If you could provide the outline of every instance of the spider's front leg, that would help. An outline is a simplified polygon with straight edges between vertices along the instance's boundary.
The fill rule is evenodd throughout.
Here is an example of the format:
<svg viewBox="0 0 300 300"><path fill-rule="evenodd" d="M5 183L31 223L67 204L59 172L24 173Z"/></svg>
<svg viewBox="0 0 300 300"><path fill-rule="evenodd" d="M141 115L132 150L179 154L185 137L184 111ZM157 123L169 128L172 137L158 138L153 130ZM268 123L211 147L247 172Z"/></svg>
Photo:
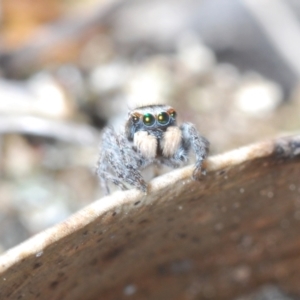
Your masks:
<svg viewBox="0 0 300 300"><path fill-rule="evenodd" d="M207 157L209 149L209 141L198 132L195 126L191 123L183 123L180 127L180 129L182 133L182 148L187 152L191 149L194 151L196 158L195 168L193 172L193 179L198 180L199 180L203 171L202 169L201 171L202 164L204 159Z"/></svg>
<svg viewBox="0 0 300 300"><path fill-rule="evenodd" d="M111 182L119 187L123 190L127 188L124 182L141 190L146 193L147 189L147 185L139 171L141 164L141 160L138 153L137 154L133 148L132 144L128 141L123 133L117 133L113 128L109 127L105 129L102 137L102 141L100 155L97 166L97 173L104 188L107 195L109 193L108 182Z"/></svg>
<svg viewBox="0 0 300 300"><path fill-rule="evenodd" d="M100 155L98 160L97 163L96 170L96 174L98 175L101 185L102 188L107 196L110 192L110 190L108 184L109 181L114 183L114 184L119 186L122 190L126 189L126 188L123 184L123 183L110 173L109 169L110 169L109 155L110 154L105 151L105 149L101 149Z"/></svg>

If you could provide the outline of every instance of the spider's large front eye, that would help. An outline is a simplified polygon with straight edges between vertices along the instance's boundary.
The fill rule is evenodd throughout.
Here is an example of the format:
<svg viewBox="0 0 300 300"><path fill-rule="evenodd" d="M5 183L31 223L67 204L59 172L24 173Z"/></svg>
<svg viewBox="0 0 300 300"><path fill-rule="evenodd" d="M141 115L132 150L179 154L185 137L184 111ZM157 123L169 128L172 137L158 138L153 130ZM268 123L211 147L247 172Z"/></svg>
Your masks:
<svg viewBox="0 0 300 300"><path fill-rule="evenodd" d="M157 119L160 124L164 125L168 124L170 119L169 115L165 112L161 112L163 113L158 114Z"/></svg>
<svg viewBox="0 0 300 300"><path fill-rule="evenodd" d="M155 123L155 119L153 115L149 113L145 114L144 113L143 119L143 123L147 126L151 126Z"/></svg>

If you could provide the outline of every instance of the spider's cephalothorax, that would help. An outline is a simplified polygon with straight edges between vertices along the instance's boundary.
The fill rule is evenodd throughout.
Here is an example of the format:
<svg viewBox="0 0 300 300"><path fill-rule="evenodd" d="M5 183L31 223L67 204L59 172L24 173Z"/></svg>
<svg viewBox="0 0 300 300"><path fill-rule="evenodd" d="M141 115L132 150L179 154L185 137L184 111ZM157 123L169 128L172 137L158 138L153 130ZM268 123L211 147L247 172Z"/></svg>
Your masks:
<svg viewBox="0 0 300 300"><path fill-rule="evenodd" d="M100 156L97 168L97 173L107 193L109 193L108 182L110 181L117 185L122 189L126 189L126 183L135 187L147 193L147 185L139 171L152 163L159 164L163 164L175 168L188 159L188 153L191 148L196 154L196 163L193 175L193 179L200 179L202 162L206 157L208 152L209 142L202 136L198 132L193 124L189 123L184 123L178 128L176 121L176 112L172 107L165 105L150 105L137 108L129 112L128 119L123 130L118 133L112 128L108 127L103 134Z"/></svg>

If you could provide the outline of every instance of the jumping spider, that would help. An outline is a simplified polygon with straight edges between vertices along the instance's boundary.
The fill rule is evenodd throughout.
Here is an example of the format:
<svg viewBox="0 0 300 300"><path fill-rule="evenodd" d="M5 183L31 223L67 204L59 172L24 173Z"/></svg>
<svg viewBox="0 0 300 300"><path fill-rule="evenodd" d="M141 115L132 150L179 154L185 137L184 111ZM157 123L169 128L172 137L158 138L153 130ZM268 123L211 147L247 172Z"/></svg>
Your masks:
<svg viewBox="0 0 300 300"><path fill-rule="evenodd" d="M193 172L193 179L198 180L201 175L201 166L208 153L209 143L204 137L200 135L194 125L190 123L183 123L179 128L176 123L176 111L171 107L167 105L150 105L137 108L129 112L128 119L122 132L117 132L111 127L107 127L104 131L102 138L101 151L97 166L97 173L100 178L101 184L109 194L108 182L112 182L123 190L128 189L124 183L134 186L145 193L147 192L147 184L144 180L139 170L144 168L153 163L166 165L175 168L179 167L181 162L186 162L188 158L188 153L191 148L195 152L196 160L195 168Z"/></svg>

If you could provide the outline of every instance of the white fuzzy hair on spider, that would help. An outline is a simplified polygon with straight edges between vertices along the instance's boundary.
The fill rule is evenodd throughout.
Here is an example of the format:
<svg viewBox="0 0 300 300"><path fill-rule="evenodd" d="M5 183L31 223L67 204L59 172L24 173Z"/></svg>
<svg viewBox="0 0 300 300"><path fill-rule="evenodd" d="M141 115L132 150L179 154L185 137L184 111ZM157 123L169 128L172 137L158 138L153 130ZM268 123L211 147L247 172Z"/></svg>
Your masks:
<svg viewBox="0 0 300 300"><path fill-rule="evenodd" d="M187 122L177 126L177 113L171 106L163 104L150 104L138 107L129 111L127 119L122 129L118 132L112 127L105 128L103 133L99 159L97 165L97 173L100 179L101 183L107 194L109 193L109 182L113 183L123 190L127 190L127 184L147 193L147 184L141 175L140 171L151 164L162 165L166 165L173 168L177 168L184 162L188 161L188 155L191 149L195 153L196 159L195 167L192 178L198 181L201 176L201 170L202 164L208 153L209 143L197 130L195 126L191 123Z"/></svg>

